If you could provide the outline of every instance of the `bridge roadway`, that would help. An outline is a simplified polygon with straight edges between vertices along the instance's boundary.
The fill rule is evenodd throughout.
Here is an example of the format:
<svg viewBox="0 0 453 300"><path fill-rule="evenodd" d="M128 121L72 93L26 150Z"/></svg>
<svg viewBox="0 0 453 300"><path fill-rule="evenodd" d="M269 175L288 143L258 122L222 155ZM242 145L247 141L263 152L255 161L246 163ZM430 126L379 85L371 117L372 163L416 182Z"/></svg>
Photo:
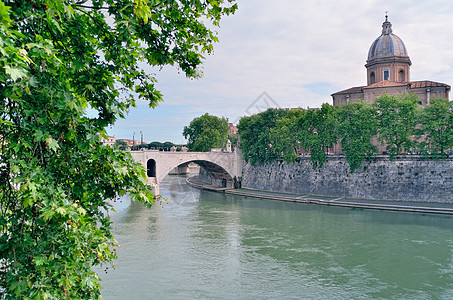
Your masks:
<svg viewBox="0 0 453 300"><path fill-rule="evenodd" d="M208 175L211 179L213 184L229 187L233 187L234 177L242 177L242 172L243 162L241 153L237 150L233 152L173 152L153 150L130 151L135 161L141 163L147 170L148 182L153 188L155 195L159 195L159 184L170 171L177 167L183 168L193 161L206 171Z"/></svg>

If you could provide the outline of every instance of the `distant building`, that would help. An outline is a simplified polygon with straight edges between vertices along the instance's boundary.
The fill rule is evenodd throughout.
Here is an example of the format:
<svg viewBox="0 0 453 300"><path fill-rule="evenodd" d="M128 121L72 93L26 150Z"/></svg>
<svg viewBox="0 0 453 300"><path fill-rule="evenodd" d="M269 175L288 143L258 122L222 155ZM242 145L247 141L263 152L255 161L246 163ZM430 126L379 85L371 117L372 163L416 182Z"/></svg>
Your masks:
<svg viewBox="0 0 453 300"><path fill-rule="evenodd" d="M115 145L115 142L116 140L114 136L107 136L107 138L100 137L101 142L105 145L107 146L111 146Z"/></svg>
<svg viewBox="0 0 453 300"><path fill-rule="evenodd" d="M229 128L228 135L234 135L238 133L238 130L237 126L233 125L233 123L228 123Z"/></svg>
<svg viewBox="0 0 453 300"><path fill-rule="evenodd" d="M307 106L307 108L297 107L292 108L288 109L293 111L296 110L318 110L321 108L317 107L311 107Z"/></svg>
<svg viewBox="0 0 453 300"><path fill-rule="evenodd" d="M392 25L388 20L388 15L385 20L382 26L382 33L372 44L369 50L367 62L365 66L367 70L367 86L362 86L354 87L332 94L333 102L334 106L344 105L348 103L363 100L368 103L373 103L375 99L385 93L396 96L408 93L413 93L419 96L421 106L428 104L430 99L439 97L449 99L450 86L446 84L432 81L410 81L410 67L412 63L410 59L406 48L402 40L392 32Z"/></svg>

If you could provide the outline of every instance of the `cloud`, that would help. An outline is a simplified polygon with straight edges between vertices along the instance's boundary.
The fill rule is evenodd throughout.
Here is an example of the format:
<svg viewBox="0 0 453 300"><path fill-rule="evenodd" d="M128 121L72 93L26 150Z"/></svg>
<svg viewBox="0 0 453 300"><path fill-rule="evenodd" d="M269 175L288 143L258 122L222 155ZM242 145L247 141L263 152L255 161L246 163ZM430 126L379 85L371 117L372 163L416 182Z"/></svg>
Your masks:
<svg viewBox="0 0 453 300"><path fill-rule="evenodd" d="M268 0L239 1L239 9L236 14L225 18L218 29L220 43L215 45L215 54L207 57L204 66L204 77L199 80L190 80L176 70L168 67L160 71L148 70L155 73L158 80L157 86L162 92L166 101L153 111L143 104L131 111L127 119L119 122L108 132L119 137L132 136L131 130L146 132L147 140L163 140L183 141L182 130L194 118L207 112L214 115L227 117L232 121L246 114L247 108L265 91L282 107L316 107L325 102L332 103L330 94L347 88L366 84L366 72L365 65L370 44L380 35L385 11L389 10L389 19L393 25L393 30L405 43L412 61L411 80L432 80L450 84L453 77L453 43L450 38L453 34L453 22L446 22L453 18L453 2L445 0L417 1L390 0L386 1L370 0L336 1L332 0L304 1L281 0L277 2Z"/></svg>

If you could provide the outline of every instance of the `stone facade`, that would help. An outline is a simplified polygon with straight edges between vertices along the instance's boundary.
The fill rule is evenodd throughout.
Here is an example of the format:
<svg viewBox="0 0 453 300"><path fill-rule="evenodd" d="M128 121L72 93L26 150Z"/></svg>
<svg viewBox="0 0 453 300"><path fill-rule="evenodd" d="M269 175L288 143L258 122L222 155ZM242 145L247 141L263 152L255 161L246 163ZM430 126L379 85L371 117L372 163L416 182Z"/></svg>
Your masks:
<svg viewBox="0 0 453 300"><path fill-rule="evenodd" d="M107 138L101 137L100 136L100 141L106 146L111 146L115 145L115 141L116 141L114 136L107 136Z"/></svg>
<svg viewBox="0 0 453 300"><path fill-rule="evenodd" d="M410 156L391 161L386 157L375 157L369 162L364 162L362 168L351 173L345 157L330 157L321 169L313 170L309 158L301 158L299 162L288 164L282 161L264 165L245 165L243 169L242 186L250 188L278 192L305 194L362 199L391 200L418 201L448 203L453 201L453 158L436 161L419 157Z"/></svg>
<svg viewBox="0 0 453 300"><path fill-rule="evenodd" d="M407 93L411 93L416 94L419 98L419 105L428 105L430 98L444 98L448 99L449 95L450 86L445 84L431 81L421 81L402 83L387 81L382 81L369 86L355 87L333 94L333 105L338 106L343 105L361 100L363 100L368 103L373 103L375 99L386 93L386 94L396 96L403 95Z"/></svg>
<svg viewBox="0 0 453 300"><path fill-rule="evenodd" d="M238 133L238 129L237 126L233 125L233 123L228 123L228 127L229 127L228 131L228 135L234 135Z"/></svg>
<svg viewBox="0 0 453 300"><path fill-rule="evenodd" d="M409 82L410 74L410 62L406 63L391 59L386 60L380 59L366 65L367 69L367 82L369 86L373 84L384 80L384 71L388 71L388 81L397 82Z"/></svg>

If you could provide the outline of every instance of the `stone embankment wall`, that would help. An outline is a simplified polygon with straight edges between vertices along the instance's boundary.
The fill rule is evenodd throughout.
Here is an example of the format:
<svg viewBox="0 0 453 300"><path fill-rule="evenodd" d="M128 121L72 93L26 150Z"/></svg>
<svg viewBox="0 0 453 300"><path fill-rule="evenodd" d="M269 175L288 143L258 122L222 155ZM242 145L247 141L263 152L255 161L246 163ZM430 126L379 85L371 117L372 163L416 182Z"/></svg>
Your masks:
<svg viewBox="0 0 453 300"><path fill-rule="evenodd" d="M220 184L207 170L201 167L199 169L199 175L198 173L199 180L207 184Z"/></svg>
<svg viewBox="0 0 453 300"><path fill-rule="evenodd" d="M349 170L349 166L344 157L330 157L326 163L321 169L313 170L309 157L301 158L299 162L288 164L282 161L264 165L245 165L243 169L242 186L261 190L302 194L306 194L363 199L445 202L453 202L453 158L435 160L412 156L398 158L391 162L388 157L376 157L368 162L363 162L363 166L352 174Z"/></svg>

